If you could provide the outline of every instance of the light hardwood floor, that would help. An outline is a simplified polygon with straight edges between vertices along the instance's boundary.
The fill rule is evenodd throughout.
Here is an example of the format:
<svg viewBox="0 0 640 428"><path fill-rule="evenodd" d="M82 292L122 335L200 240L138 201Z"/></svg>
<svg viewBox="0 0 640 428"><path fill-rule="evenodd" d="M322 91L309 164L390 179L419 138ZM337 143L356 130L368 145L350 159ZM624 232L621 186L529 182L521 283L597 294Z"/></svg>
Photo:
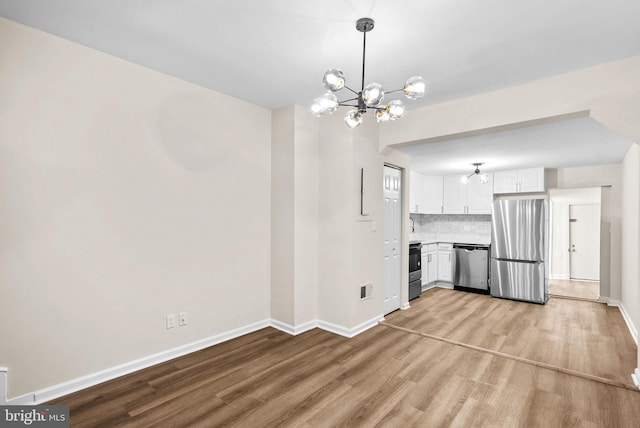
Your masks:
<svg viewBox="0 0 640 428"><path fill-rule="evenodd" d="M553 298L544 306L443 289L432 289L411 303L411 309L387 315L385 322L350 340L318 329L294 337L269 328L52 401L71 406L71 426L140 427L159 426L326 427L343 426L438 427L442 426L533 427L575 426L598 427L637 427L640 420L640 392L634 390L629 377L635 367L636 348L617 309L591 302ZM525 359L551 364L610 380L619 387L537 366ZM425 336L430 333L452 343Z"/></svg>
<svg viewBox="0 0 640 428"><path fill-rule="evenodd" d="M569 297L582 299L597 300L600 296L600 283L591 281L567 280L560 280L554 279L549 281L549 293L553 295Z"/></svg>

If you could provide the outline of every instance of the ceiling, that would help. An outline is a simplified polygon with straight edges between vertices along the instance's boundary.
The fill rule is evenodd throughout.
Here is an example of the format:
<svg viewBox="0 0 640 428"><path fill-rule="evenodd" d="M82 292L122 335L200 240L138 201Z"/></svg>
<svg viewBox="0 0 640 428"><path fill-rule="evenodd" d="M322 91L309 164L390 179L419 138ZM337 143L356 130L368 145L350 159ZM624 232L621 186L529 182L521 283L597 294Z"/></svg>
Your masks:
<svg viewBox="0 0 640 428"><path fill-rule="evenodd" d="M469 137L414 145L399 149L411 156L411 169L424 174L441 175L470 173L474 171L473 163L483 163L480 171L485 172L536 167L560 168L619 163L624 157L632 142L588 117L578 118L524 128L497 132Z"/></svg>
<svg viewBox="0 0 640 428"><path fill-rule="evenodd" d="M375 29L367 34L366 81L378 81L388 90L400 88L408 76L421 75L429 82L428 95L407 107L427 105L485 92L640 54L639 1L627 0L590 1L578 0L538 0L534 1L490 0L307 0L181 0L0 0L0 16L62 37L130 61L269 109L295 104L306 106L323 91L321 80L324 71L331 67L342 68L348 85L359 89L362 63L362 34L355 30L355 20L365 16L375 19ZM564 128L562 135L578 142L599 126L587 120L574 121L575 134ZM556 128L552 125L532 134L533 127L511 133L512 141L548 135ZM493 160L500 156L495 147L505 137L497 135L493 140L483 135L477 142L493 148ZM429 144L429 151L475 141L474 139ZM596 133L604 138L620 138L600 128ZM559 145L551 145L548 150L553 153Z"/></svg>

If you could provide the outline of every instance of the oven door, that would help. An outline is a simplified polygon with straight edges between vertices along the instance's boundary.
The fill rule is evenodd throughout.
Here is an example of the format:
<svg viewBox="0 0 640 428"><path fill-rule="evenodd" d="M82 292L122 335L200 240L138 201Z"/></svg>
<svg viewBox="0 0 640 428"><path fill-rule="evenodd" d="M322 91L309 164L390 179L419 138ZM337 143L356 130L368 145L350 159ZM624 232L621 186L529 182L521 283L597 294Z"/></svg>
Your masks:
<svg viewBox="0 0 640 428"><path fill-rule="evenodd" d="M417 246L411 245L409 249L409 273L421 270L421 246Z"/></svg>

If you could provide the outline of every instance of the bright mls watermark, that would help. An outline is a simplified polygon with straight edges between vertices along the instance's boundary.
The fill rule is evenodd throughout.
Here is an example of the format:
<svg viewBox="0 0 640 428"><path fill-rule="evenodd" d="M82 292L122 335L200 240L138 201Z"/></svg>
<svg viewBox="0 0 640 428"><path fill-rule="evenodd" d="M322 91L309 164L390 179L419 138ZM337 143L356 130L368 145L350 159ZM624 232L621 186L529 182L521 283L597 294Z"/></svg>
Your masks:
<svg viewBox="0 0 640 428"><path fill-rule="evenodd" d="M54 405L49 406L45 405L37 406L0 406L0 428L28 427L64 428L68 428L70 422L68 406Z"/></svg>

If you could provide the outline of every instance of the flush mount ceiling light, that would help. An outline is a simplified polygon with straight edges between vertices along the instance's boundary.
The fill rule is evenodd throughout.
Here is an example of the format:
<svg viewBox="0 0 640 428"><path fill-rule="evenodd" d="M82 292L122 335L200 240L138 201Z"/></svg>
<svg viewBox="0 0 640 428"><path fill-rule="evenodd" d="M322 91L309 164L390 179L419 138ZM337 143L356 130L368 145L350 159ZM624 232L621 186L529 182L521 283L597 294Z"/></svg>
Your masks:
<svg viewBox="0 0 640 428"><path fill-rule="evenodd" d="M413 76L406 80L404 88L385 92L382 86L378 83L370 83L365 86L365 69L366 33L374 29L374 20L370 18L360 18L356 24L356 29L363 33L362 78L360 92L347 86L344 74L341 70L332 68L326 71L323 77L323 85L329 91L315 99L311 108L313 115L320 116L333 113L340 106L355 107L348 111L344 122L353 129L361 124L365 113L370 109L375 111L375 117L378 122L385 122L399 119L403 116L405 108L401 100L392 100L387 105L382 104L384 96L402 91L407 98L414 100L421 98L426 92L426 84L421 76ZM335 93L345 88L356 96L339 102Z"/></svg>
<svg viewBox="0 0 640 428"><path fill-rule="evenodd" d="M462 176L461 178L461 182L466 184L471 177L475 175L477 175L480 182L484 184L488 183L488 177L486 174L482 174L480 171L479 167L484 164L480 163L474 163L473 166L475 167L475 171L471 174L467 176L467 175Z"/></svg>

